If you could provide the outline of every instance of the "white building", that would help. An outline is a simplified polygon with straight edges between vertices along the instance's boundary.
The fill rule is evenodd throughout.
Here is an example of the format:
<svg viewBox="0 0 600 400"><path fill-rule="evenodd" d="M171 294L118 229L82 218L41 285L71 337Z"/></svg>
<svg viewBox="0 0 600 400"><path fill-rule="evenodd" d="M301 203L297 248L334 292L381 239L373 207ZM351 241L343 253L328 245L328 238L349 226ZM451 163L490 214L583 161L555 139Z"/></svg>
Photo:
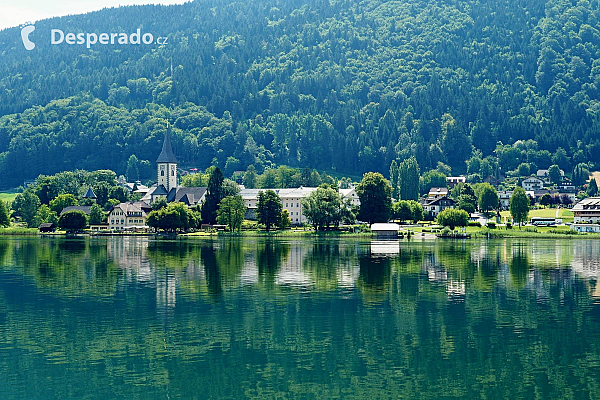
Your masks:
<svg viewBox="0 0 600 400"><path fill-rule="evenodd" d="M500 205L500 208L504 210L508 210L510 206L510 200L512 197L513 192L511 191L497 191Z"/></svg>
<svg viewBox="0 0 600 400"><path fill-rule="evenodd" d="M341 198L342 202L348 199L350 200L351 204L356 206L360 206L360 200L354 188L351 188L347 189L339 189L339 191Z"/></svg>
<svg viewBox="0 0 600 400"><path fill-rule="evenodd" d="M454 177L447 177L446 179L449 187L452 188L458 184L459 183L466 183L466 177L464 176L458 176Z"/></svg>
<svg viewBox="0 0 600 400"><path fill-rule="evenodd" d="M525 191L532 191L539 190L543 188L543 182L542 180L535 177L531 177L522 181L522 187L523 187Z"/></svg>
<svg viewBox="0 0 600 400"><path fill-rule="evenodd" d="M430 201L440 198L449 196L449 189L445 187L432 187L429 191L428 193L427 200Z"/></svg>
<svg viewBox="0 0 600 400"><path fill-rule="evenodd" d="M114 230L143 229L147 228L146 221L147 215L152 209L147 203L140 201L138 202L128 202L115 205L110 212L108 217L109 229Z"/></svg>
<svg viewBox="0 0 600 400"><path fill-rule="evenodd" d="M426 217L428 215L433 218L437 217L440 212L447 208L454 208L457 202L446 196L442 197L438 197L430 200L429 198L419 201L423 207Z"/></svg>
<svg viewBox="0 0 600 400"><path fill-rule="evenodd" d="M596 224L600 223L600 197L591 197L582 200L574 206L572 210L574 214L574 219L573 223L576 224L586 223L591 224Z"/></svg>
<svg viewBox="0 0 600 400"><path fill-rule="evenodd" d="M300 187L285 189L278 188L262 189L242 189L239 194L243 199L247 210L246 215L246 219L256 219L256 212L258 201L258 193L262 191L272 190L279 196L282 202L283 209L288 210L292 224L297 225L303 224L308 222L303 212L302 203L302 199L307 197L318 188L314 187ZM339 189L341 200L349 199L353 205L360 205L360 201L354 189Z"/></svg>

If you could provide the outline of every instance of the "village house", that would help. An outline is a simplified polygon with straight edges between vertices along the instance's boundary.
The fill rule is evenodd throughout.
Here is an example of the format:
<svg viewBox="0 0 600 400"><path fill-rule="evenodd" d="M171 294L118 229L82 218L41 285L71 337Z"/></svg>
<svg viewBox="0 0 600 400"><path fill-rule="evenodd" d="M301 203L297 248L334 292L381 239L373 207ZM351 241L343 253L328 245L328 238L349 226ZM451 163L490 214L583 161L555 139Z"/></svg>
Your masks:
<svg viewBox="0 0 600 400"><path fill-rule="evenodd" d="M498 191L497 194L498 194L500 209L504 210L508 210L510 206L510 200L512 197L513 191Z"/></svg>
<svg viewBox="0 0 600 400"><path fill-rule="evenodd" d="M574 216L573 224L596 224L600 223L600 197L591 197L582 200L575 205L572 209Z"/></svg>
<svg viewBox="0 0 600 400"><path fill-rule="evenodd" d="M450 208L455 208L456 202L452 199L447 196L442 196L431 199L427 198L420 201L420 203L423 207L425 216L429 216L431 218L436 218L439 213L445 209Z"/></svg>
<svg viewBox="0 0 600 400"><path fill-rule="evenodd" d="M108 218L109 229L119 231L125 230L144 229L148 228L146 222L147 215L152 211L152 208L146 203L142 201L136 202L125 202L114 206L110 212Z"/></svg>
<svg viewBox="0 0 600 400"><path fill-rule="evenodd" d="M343 203L346 200L350 200L350 203L355 206L360 206L360 200L354 188L350 188L346 189L339 189L340 196Z"/></svg>
<svg viewBox="0 0 600 400"><path fill-rule="evenodd" d="M448 177L446 178L449 188L453 188L455 186L459 183L466 183L466 177L462 176L459 176L455 177Z"/></svg>
<svg viewBox="0 0 600 400"><path fill-rule="evenodd" d="M446 197L450 194L448 188L444 187L432 187L429 191L427 196L427 200L431 201L432 200L444 197Z"/></svg>
<svg viewBox="0 0 600 400"><path fill-rule="evenodd" d="M534 177L530 177L522 181L522 186L525 191L529 191L540 190L543 188L543 182L541 179Z"/></svg>

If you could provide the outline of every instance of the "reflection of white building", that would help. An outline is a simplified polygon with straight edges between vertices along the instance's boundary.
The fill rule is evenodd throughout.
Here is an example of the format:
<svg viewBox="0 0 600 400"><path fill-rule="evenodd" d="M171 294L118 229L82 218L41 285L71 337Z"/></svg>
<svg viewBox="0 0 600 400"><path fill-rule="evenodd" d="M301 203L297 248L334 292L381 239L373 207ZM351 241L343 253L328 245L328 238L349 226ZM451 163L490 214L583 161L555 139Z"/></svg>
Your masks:
<svg viewBox="0 0 600 400"><path fill-rule="evenodd" d="M579 241L573 244L574 250L574 256L571 265L572 269L580 276L586 278L595 278L600 281L600 246L594 241Z"/></svg>
<svg viewBox="0 0 600 400"><path fill-rule="evenodd" d="M121 268L124 272L125 277L128 282L151 282L155 279L147 256L148 238L144 237L122 236L124 237L112 237L107 239L107 256Z"/></svg>

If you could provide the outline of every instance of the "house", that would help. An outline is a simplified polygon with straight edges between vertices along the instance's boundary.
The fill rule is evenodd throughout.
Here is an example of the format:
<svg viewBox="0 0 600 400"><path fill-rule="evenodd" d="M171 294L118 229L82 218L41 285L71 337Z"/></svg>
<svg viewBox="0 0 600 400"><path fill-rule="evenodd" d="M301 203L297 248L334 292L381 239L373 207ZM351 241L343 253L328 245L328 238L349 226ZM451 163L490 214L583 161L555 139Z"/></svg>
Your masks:
<svg viewBox="0 0 600 400"><path fill-rule="evenodd" d="M582 233L600 233L600 224L593 224L575 223L571 225L571 230Z"/></svg>
<svg viewBox="0 0 600 400"><path fill-rule="evenodd" d="M347 199L349 199L351 204L356 206L360 206L360 200L354 188L350 188L348 189L339 189L339 191L341 198L342 202L346 200Z"/></svg>
<svg viewBox="0 0 600 400"><path fill-rule="evenodd" d="M596 224L600 223L600 197L591 197L582 200L575 205L572 209L574 214L574 218L573 223L576 224L586 223L587 224Z"/></svg>
<svg viewBox="0 0 600 400"><path fill-rule="evenodd" d="M558 185L558 189L563 193L577 193L577 191L578 191L576 186L569 182L563 182L562 184Z"/></svg>
<svg viewBox="0 0 600 400"><path fill-rule="evenodd" d="M429 217L434 218L442 211L447 208L454 208L456 204L454 200L446 196L435 198L430 200L429 198L421 200L421 204L424 210L424 214Z"/></svg>
<svg viewBox="0 0 600 400"><path fill-rule="evenodd" d="M55 231L56 229L56 227L54 223L42 223L38 228L38 229L40 233L50 233Z"/></svg>
<svg viewBox="0 0 600 400"><path fill-rule="evenodd" d="M432 200L443 197L447 197L449 193L448 188L444 187L432 187L429 191L427 197L428 200Z"/></svg>
<svg viewBox="0 0 600 400"><path fill-rule="evenodd" d="M498 191L497 193L498 195L500 208L503 210L508 210L510 206L510 200L512 197L513 191Z"/></svg>
<svg viewBox="0 0 600 400"><path fill-rule="evenodd" d="M146 221L147 215L153 210L148 204L142 201L136 202L126 202L113 206L108 217L109 229L118 231L143 228L142 229L147 228Z"/></svg>
<svg viewBox="0 0 600 400"><path fill-rule="evenodd" d="M82 211L89 217L91 209L91 206L68 206L64 208L63 209L59 216L61 216L65 213L71 211Z"/></svg>
<svg viewBox="0 0 600 400"><path fill-rule="evenodd" d="M449 188L453 188L455 186L459 183L466 183L466 177L462 176L459 176L455 177L448 177L446 178Z"/></svg>
<svg viewBox="0 0 600 400"><path fill-rule="evenodd" d="M542 180L535 177L530 177L522 181L522 187L523 187L525 191L530 191L539 190L543 188L543 182Z"/></svg>
<svg viewBox="0 0 600 400"><path fill-rule="evenodd" d="M377 239L393 239L398 238L398 232L400 228L399 224L391 223L375 223L371 225L371 231L376 234Z"/></svg>

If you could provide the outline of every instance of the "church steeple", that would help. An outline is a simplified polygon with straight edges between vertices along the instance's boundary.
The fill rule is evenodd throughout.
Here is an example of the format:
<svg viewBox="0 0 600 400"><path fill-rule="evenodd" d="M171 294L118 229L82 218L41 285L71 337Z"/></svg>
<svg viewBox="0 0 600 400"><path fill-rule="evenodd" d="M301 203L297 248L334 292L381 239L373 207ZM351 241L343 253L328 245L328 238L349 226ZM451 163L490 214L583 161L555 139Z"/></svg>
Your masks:
<svg viewBox="0 0 600 400"><path fill-rule="evenodd" d="M167 120L167 129L163 143L162 150L158 158L157 159L157 163L177 163L177 160L173 152L170 137L170 127Z"/></svg>
<svg viewBox="0 0 600 400"><path fill-rule="evenodd" d="M168 193L173 188L177 188L177 160L173 152L170 137L170 128L167 120L167 128L161 152L157 160L158 186L163 185Z"/></svg>

